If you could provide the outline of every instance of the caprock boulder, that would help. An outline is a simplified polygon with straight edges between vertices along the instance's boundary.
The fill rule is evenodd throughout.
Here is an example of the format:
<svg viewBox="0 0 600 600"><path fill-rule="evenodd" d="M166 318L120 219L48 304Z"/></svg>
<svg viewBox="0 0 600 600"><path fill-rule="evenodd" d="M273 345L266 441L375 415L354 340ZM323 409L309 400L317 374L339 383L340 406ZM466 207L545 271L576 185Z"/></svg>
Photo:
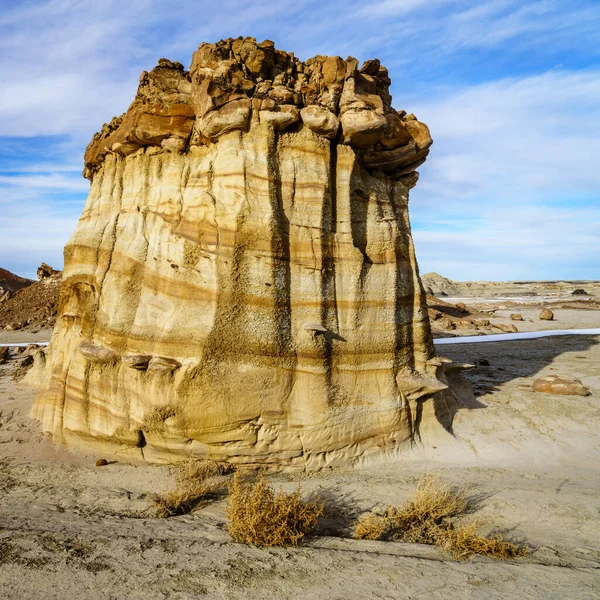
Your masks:
<svg viewBox="0 0 600 600"><path fill-rule="evenodd" d="M199 46L188 73L181 64L162 59L154 70L142 74L137 95L127 112L102 128L86 149L84 175L92 181L84 212L67 246L58 318L33 414L56 439L71 445L103 445L153 462L191 455L283 469L309 469L354 464L391 453L407 442L418 440L422 426L443 428L445 400L435 393L445 388L441 361L435 358L423 291L419 278L408 217L408 196L432 142L428 129L412 115L392 109L387 70L374 59L360 67L354 58L316 56L304 63L270 43L238 38Z"/></svg>

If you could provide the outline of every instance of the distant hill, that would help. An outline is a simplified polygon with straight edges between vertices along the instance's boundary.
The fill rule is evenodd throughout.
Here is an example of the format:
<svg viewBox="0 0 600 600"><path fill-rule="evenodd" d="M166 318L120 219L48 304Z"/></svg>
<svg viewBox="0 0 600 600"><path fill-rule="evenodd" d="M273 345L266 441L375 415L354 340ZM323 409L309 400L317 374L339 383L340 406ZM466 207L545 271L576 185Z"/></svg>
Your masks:
<svg viewBox="0 0 600 600"><path fill-rule="evenodd" d="M34 283L34 281L29 279L23 278L10 272L6 269L0 268L0 296L8 292L13 293Z"/></svg>
<svg viewBox="0 0 600 600"><path fill-rule="evenodd" d="M531 281L469 281L461 282L451 280L434 272L421 275L421 280L427 294L437 297L483 297L487 298L502 297L547 296L566 296L570 295L585 296L600 296L600 282L589 280L583 281L579 280Z"/></svg>
<svg viewBox="0 0 600 600"><path fill-rule="evenodd" d="M45 327L53 327L57 313L62 273L53 269L43 262L38 271L39 281L34 281L17 276L4 269L0 269L0 286L6 286L0 294L0 329L7 329L16 330L28 327L38 329Z"/></svg>

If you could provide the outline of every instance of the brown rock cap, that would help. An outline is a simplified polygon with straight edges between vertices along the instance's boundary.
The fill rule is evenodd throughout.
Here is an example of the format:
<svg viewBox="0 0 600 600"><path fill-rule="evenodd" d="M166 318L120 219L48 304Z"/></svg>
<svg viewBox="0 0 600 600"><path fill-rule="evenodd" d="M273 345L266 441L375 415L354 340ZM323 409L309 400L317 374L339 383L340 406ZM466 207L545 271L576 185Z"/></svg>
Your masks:
<svg viewBox="0 0 600 600"><path fill-rule="evenodd" d="M114 118L95 135L85 151L83 175L91 180L109 152L127 156L149 146L168 152L186 152L190 147L212 143L228 132L247 129L253 118L268 123L279 133L288 128L305 126L334 143L349 144L360 152L363 164L372 171L378 170L395 179L402 178L415 183L414 171L426 160L432 141L428 128L413 115L393 109L389 88L391 82L386 68L376 59L366 61L360 69L355 58L317 56L302 62L291 53L275 49L274 42L267 40L259 43L252 37L223 40L213 44L202 43L194 54L189 72L179 63L162 58L154 69L142 72L136 97L125 114Z"/></svg>

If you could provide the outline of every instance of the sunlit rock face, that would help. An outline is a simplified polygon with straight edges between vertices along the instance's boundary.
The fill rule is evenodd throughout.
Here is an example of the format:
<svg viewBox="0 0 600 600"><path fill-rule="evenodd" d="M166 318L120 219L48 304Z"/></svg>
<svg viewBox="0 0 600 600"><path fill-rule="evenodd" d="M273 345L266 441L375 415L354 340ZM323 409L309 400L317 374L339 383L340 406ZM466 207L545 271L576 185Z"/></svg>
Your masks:
<svg viewBox="0 0 600 600"><path fill-rule="evenodd" d="M92 184L82 217L66 247L60 309L33 415L61 442L121 451L121 455L160 462L187 456L205 456L240 464L299 470L351 465L390 453L418 436L420 424L435 422L432 396L445 385L435 377L441 363L435 358L409 225L408 196L432 142L428 129L412 115L392 109L387 70L375 59L359 67L356 59L319 56L304 62L266 42L238 38L200 46L193 56L190 71L163 58L154 70L142 74L137 95L127 112L102 128L86 149L84 174Z"/></svg>

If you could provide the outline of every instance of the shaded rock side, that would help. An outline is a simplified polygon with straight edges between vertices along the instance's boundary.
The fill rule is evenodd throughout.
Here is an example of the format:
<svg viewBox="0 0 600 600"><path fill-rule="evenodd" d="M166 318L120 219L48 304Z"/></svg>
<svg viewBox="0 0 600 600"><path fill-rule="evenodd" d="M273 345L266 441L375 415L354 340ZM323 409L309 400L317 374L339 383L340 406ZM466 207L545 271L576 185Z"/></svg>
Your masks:
<svg viewBox="0 0 600 600"><path fill-rule="evenodd" d="M388 147L365 129L361 138L355 124L346 141L340 111L373 112L394 123L393 135L385 144L416 143L408 134L425 135L419 126L405 127L391 111L386 70L371 60L359 70L354 59L318 57L304 63L266 43L237 39L199 47L189 72L163 61L156 71L144 75L134 106L136 117L96 136L85 154L91 189L80 221L65 249L65 264L58 316L33 414L56 439L67 444L130 448L130 455L156 462L194 454L246 465L299 470L356 464L393 452L405 442L418 440L421 423L439 424L440 412L428 400L447 386L434 353L424 294L419 278L408 216L408 193L416 178L394 177L396 166L373 169L365 163L366 148L353 146L352 140L373 143L377 153ZM161 117L152 144L139 115ZM193 132L180 152L162 147L164 139L182 138L188 129ZM107 149L116 143L138 145L134 152ZM324 110L296 111L284 106L318 105ZM265 118L264 112L286 113L281 119ZM180 113L170 130L164 118Z"/></svg>

